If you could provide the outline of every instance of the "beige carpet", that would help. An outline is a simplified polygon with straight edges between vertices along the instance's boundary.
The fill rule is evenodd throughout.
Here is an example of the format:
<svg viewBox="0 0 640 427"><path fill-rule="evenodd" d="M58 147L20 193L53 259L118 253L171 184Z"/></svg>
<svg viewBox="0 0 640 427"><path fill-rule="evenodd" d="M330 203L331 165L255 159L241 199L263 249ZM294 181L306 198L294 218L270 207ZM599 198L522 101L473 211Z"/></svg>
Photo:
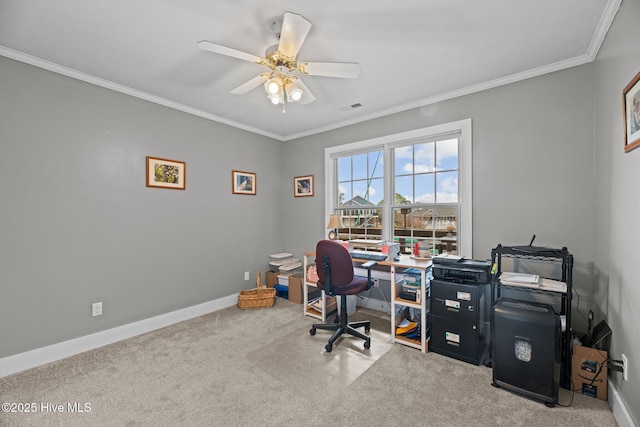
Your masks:
<svg viewBox="0 0 640 427"><path fill-rule="evenodd" d="M360 309L354 318L373 319L371 350L364 350L360 339L347 337L338 342L330 354L323 351L330 332L322 331L311 337L308 330L314 320L302 315L302 307L279 299L273 308L253 310L226 309L28 371L0 379L0 402L35 403L35 413L0 413L0 426L316 426L327 425L350 426L428 425L439 426L616 426L607 402L576 394L570 407L547 408L542 404L491 386L491 370L397 344L389 344L389 317L379 313ZM570 391L561 390L560 403L568 406L572 398ZM89 403L90 412L70 413L68 404L84 408ZM57 405L63 405L63 412L51 412Z"/></svg>

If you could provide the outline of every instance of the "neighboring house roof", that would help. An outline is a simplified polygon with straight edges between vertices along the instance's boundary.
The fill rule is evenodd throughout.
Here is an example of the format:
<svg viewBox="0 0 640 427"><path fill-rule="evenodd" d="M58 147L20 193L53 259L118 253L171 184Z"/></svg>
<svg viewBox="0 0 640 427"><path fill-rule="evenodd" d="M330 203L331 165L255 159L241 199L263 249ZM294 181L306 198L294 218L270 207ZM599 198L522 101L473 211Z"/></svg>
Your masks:
<svg viewBox="0 0 640 427"><path fill-rule="evenodd" d="M343 207L346 206L356 206L360 207L364 206L369 207L376 207L378 206L368 201L362 197L361 196L357 196L340 205Z"/></svg>
<svg viewBox="0 0 640 427"><path fill-rule="evenodd" d="M458 217L458 210L456 206L443 205L444 206L433 207L421 209L414 209L411 214L412 217Z"/></svg>

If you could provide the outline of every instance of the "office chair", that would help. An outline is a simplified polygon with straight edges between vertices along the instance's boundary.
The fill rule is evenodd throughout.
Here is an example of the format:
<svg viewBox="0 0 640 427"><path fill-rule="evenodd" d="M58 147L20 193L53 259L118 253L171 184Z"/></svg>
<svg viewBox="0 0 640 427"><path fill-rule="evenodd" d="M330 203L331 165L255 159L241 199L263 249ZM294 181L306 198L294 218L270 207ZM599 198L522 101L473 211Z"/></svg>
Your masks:
<svg viewBox="0 0 640 427"><path fill-rule="evenodd" d="M353 261L347 249L337 242L329 240L321 240L316 247L316 266L319 279L317 283L318 288L323 289L328 296L341 296L339 316L334 323L314 324L309 332L312 336L316 334L316 329L329 330L334 331L325 348L327 352L332 352L334 342L343 334L349 334L365 340L364 349L370 349L370 337L356 330L356 328L364 327L366 332L370 332L370 321L365 321L348 323L347 314L347 295L355 295L368 289L372 286L371 273L371 267L377 263L371 260L360 266L368 270L368 278L354 276Z"/></svg>

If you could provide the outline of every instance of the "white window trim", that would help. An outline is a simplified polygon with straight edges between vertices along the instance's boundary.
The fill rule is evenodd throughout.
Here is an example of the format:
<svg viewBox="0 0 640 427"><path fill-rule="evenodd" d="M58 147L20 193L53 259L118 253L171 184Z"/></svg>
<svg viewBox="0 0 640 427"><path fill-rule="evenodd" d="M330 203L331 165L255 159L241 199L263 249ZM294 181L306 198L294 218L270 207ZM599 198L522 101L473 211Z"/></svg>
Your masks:
<svg viewBox="0 0 640 427"><path fill-rule="evenodd" d="M472 258L472 209L472 121L471 118L400 133L342 145L325 148L325 218L328 219L333 210L332 202L336 199L336 188L334 184L337 178L336 162L331 158L335 155L374 149L383 149L385 157L385 194L390 194L393 181L387 177L392 176L392 166L388 156L391 149L404 141L456 132L460 132L459 169L458 183L461 208L459 212L458 232L461 244L457 255ZM391 215L383 215L383 232L388 234L391 227ZM388 212L390 202L386 196L383 211Z"/></svg>

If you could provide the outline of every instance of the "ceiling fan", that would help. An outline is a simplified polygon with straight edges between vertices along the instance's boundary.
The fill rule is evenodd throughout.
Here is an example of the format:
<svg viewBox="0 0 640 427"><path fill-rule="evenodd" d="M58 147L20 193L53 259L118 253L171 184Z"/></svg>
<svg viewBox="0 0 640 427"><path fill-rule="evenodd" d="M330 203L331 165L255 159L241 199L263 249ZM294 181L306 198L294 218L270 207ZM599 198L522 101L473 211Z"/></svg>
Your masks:
<svg viewBox="0 0 640 427"><path fill-rule="evenodd" d="M316 62L299 62L297 56L300 48L311 28L312 24L299 14L286 12L282 21L276 21L271 25L280 43L267 48L264 58L204 40L197 43L200 49L256 63L268 67L269 71L263 73L233 89L230 93L243 95L263 84L269 100L275 105L283 104L283 113L285 102L298 102L303 105L314 101L315 97L298 75L322 76L344 78L357 78L360 72L360 65L356 63Z"/></svg>

